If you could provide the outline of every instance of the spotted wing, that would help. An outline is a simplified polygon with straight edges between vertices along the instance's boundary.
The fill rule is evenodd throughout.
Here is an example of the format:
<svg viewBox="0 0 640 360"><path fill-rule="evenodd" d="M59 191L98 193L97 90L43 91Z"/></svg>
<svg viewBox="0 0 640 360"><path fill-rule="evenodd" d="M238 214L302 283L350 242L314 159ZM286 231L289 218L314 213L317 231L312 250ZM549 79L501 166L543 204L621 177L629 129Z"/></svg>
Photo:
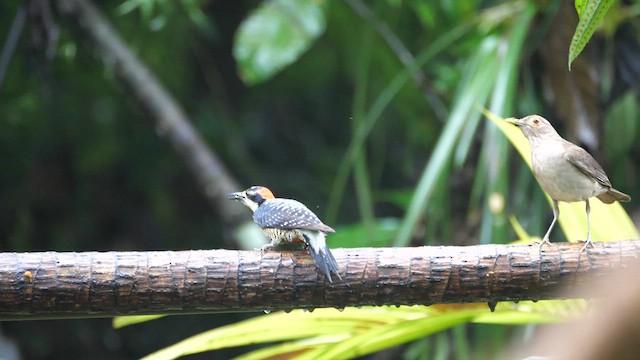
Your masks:
<svg viewBox="0 0 640 360"><path fill-rule="evenodd" d="M592 178L605 187L612 187L612 184L601 166L587 151L580 147L570 143L565 145L566 154L565 152L565 158L580 171L586 175Z"/></svg>
<svg viewBox="0 0 640 360"><path fill-rule="evenodd" d="M256 223L262 228L295 229L299 229L316 230L326 232L336 232L332 228L326 225L310 210L303 204L295 200L287 199L275 199L268 200L261 204L254 213L253 218Z"/></svg>

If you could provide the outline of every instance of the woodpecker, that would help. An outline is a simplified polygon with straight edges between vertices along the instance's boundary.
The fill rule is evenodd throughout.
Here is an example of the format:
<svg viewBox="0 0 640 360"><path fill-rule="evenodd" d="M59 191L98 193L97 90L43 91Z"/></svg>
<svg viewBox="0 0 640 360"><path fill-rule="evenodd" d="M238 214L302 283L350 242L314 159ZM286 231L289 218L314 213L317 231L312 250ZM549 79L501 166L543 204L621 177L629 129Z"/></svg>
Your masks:
<svg viewBox="0 0 640 360"><path fill-rule="evenodd" d="M332 228L326 225L310 210L304 204L292 199L276 198L268 188L261 186L253 186L243 191L229 194L229 199L240 201L253 211L253 220L261 228L263 233L272 241L262 249L268 249L283 244L305 244L317 267L324 273L328 280L332 284L331 272L341 279L337 263L325 242L326 234L336 232Z"/></svg>

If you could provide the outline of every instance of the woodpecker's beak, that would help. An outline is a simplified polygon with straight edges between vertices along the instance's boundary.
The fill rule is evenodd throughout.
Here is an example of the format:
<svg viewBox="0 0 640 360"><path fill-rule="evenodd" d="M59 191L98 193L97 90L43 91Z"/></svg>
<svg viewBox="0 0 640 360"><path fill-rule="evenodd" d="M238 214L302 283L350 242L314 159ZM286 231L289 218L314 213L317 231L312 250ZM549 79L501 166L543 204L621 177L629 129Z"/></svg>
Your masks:
<svg viewBox="0 0 640 360"><path fill-rule="evenodd" d="M235 193L231 193L228 195L228 199L232 200L236 200L240 201L246 198L244 192L233 192Z"/></svg>
<svg viewBox="0 0 640 360"><path fill-rule="evenodd" d="M519 127L523 125L523 124L520 119L512 118L507 118L504 120L514 125Z"/></svg>

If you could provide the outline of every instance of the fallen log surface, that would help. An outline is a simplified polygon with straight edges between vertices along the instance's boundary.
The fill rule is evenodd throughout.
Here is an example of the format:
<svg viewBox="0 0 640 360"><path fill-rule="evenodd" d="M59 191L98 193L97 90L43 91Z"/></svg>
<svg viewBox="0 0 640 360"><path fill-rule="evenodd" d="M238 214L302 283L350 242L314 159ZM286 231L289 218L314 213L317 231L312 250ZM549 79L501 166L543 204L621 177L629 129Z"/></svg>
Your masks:
<svg viewBox="0 0 640 360"><path fill-rule="evenodd" d="M543 246L540 250L538 245L486 245L459 247L453 246L401 248L358 248L333 250L341 271L342 280L335 278L332 284L316 268L306 251L256 251L208 250L132 252L60 252L0 253L0 320L19 320L52 318L109 317L118 315L223 312L270 311L300 308L337 307L372 305L400 305L538 300L557 298L559 289L586 288L585 283L606 279L610 272L637 262L640 255L640 240L596 244L581 253L582 243L561 243Z"/></svg>

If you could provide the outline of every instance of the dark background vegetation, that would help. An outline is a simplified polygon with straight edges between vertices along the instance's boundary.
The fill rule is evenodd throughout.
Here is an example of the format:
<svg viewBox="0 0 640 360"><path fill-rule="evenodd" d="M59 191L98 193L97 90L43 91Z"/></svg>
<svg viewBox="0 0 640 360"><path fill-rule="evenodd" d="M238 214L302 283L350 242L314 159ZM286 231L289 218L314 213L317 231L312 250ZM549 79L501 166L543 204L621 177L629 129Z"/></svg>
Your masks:
<svg viewBox="0 0 640 360"><path fill-rule="evenodd" d="M616 4L569 74L566 65L568 44L578 19L570 1L506 2L341 1L322 3L327 27L291 65L255 84L245 84L233 53L238 27L263 1L156 1L151 10L122 11L124 0L99 2L99 6L122 37L186 111L193 124L243 188L256 184L268 185L277 195L302 200L339 233L329 238L331 247L437 244L505 243L516 239L507 218L515 214L529 233L539 235L547 227L551 212L530 173L496 130L479 116L483 106L505 117L538 113L550 119L565 137L588 148L602 164L616 187L637 199L640 168L637 91L640 62L637 19L624 13L636 14L637 5ZM179 156L162 138L107 62L93 50L79 26L60 14L55 1L0 1L0 41L7 40L19 6L26 3L30 12L0 87L0 248L4 251L46 251L189 249L229 247L234 239ZM224 315L166 317L142 332L134 327L113 331L109 319L0 323L3 338L18 345L24 358L135 358L207 329L234 322L249 315ZM445 346L451 356L461 349L451 342L466 341L469 348L495 354L506 340L526 332L524 328L472 325L446 333L431 343L413 344L413 359ZM414 57L432 48L435 54L410 76L378 118L370 113L380 93L407 67L384 35L392 34ZM427 197L414 196L417 184L424 180L423 170L449 142L450 147ZM346 152L368 115L376 119L356 155ZM413 229L405 216L413 203L424 211ZM450 141L442 135L456 119L462 119L460 129ZM430 46L455 32L461 34L438 52ZM188 15L190 9L199 8L208 20L204 26ZM624 207L637 218L639 207L633 202ZM339 176L342 162L349 163L344 183ZM531 16L523 29L517 30L518 24L529 10ZM242 349L216 353L222 358L241 353ZM397 233L410 231L409 242L398 240ZM523 37L522 46L512 45L518 30ZM375 18L364 17L358 6L367 8ZM560 231L555 232L556 241L564 240Z"/></svg>

